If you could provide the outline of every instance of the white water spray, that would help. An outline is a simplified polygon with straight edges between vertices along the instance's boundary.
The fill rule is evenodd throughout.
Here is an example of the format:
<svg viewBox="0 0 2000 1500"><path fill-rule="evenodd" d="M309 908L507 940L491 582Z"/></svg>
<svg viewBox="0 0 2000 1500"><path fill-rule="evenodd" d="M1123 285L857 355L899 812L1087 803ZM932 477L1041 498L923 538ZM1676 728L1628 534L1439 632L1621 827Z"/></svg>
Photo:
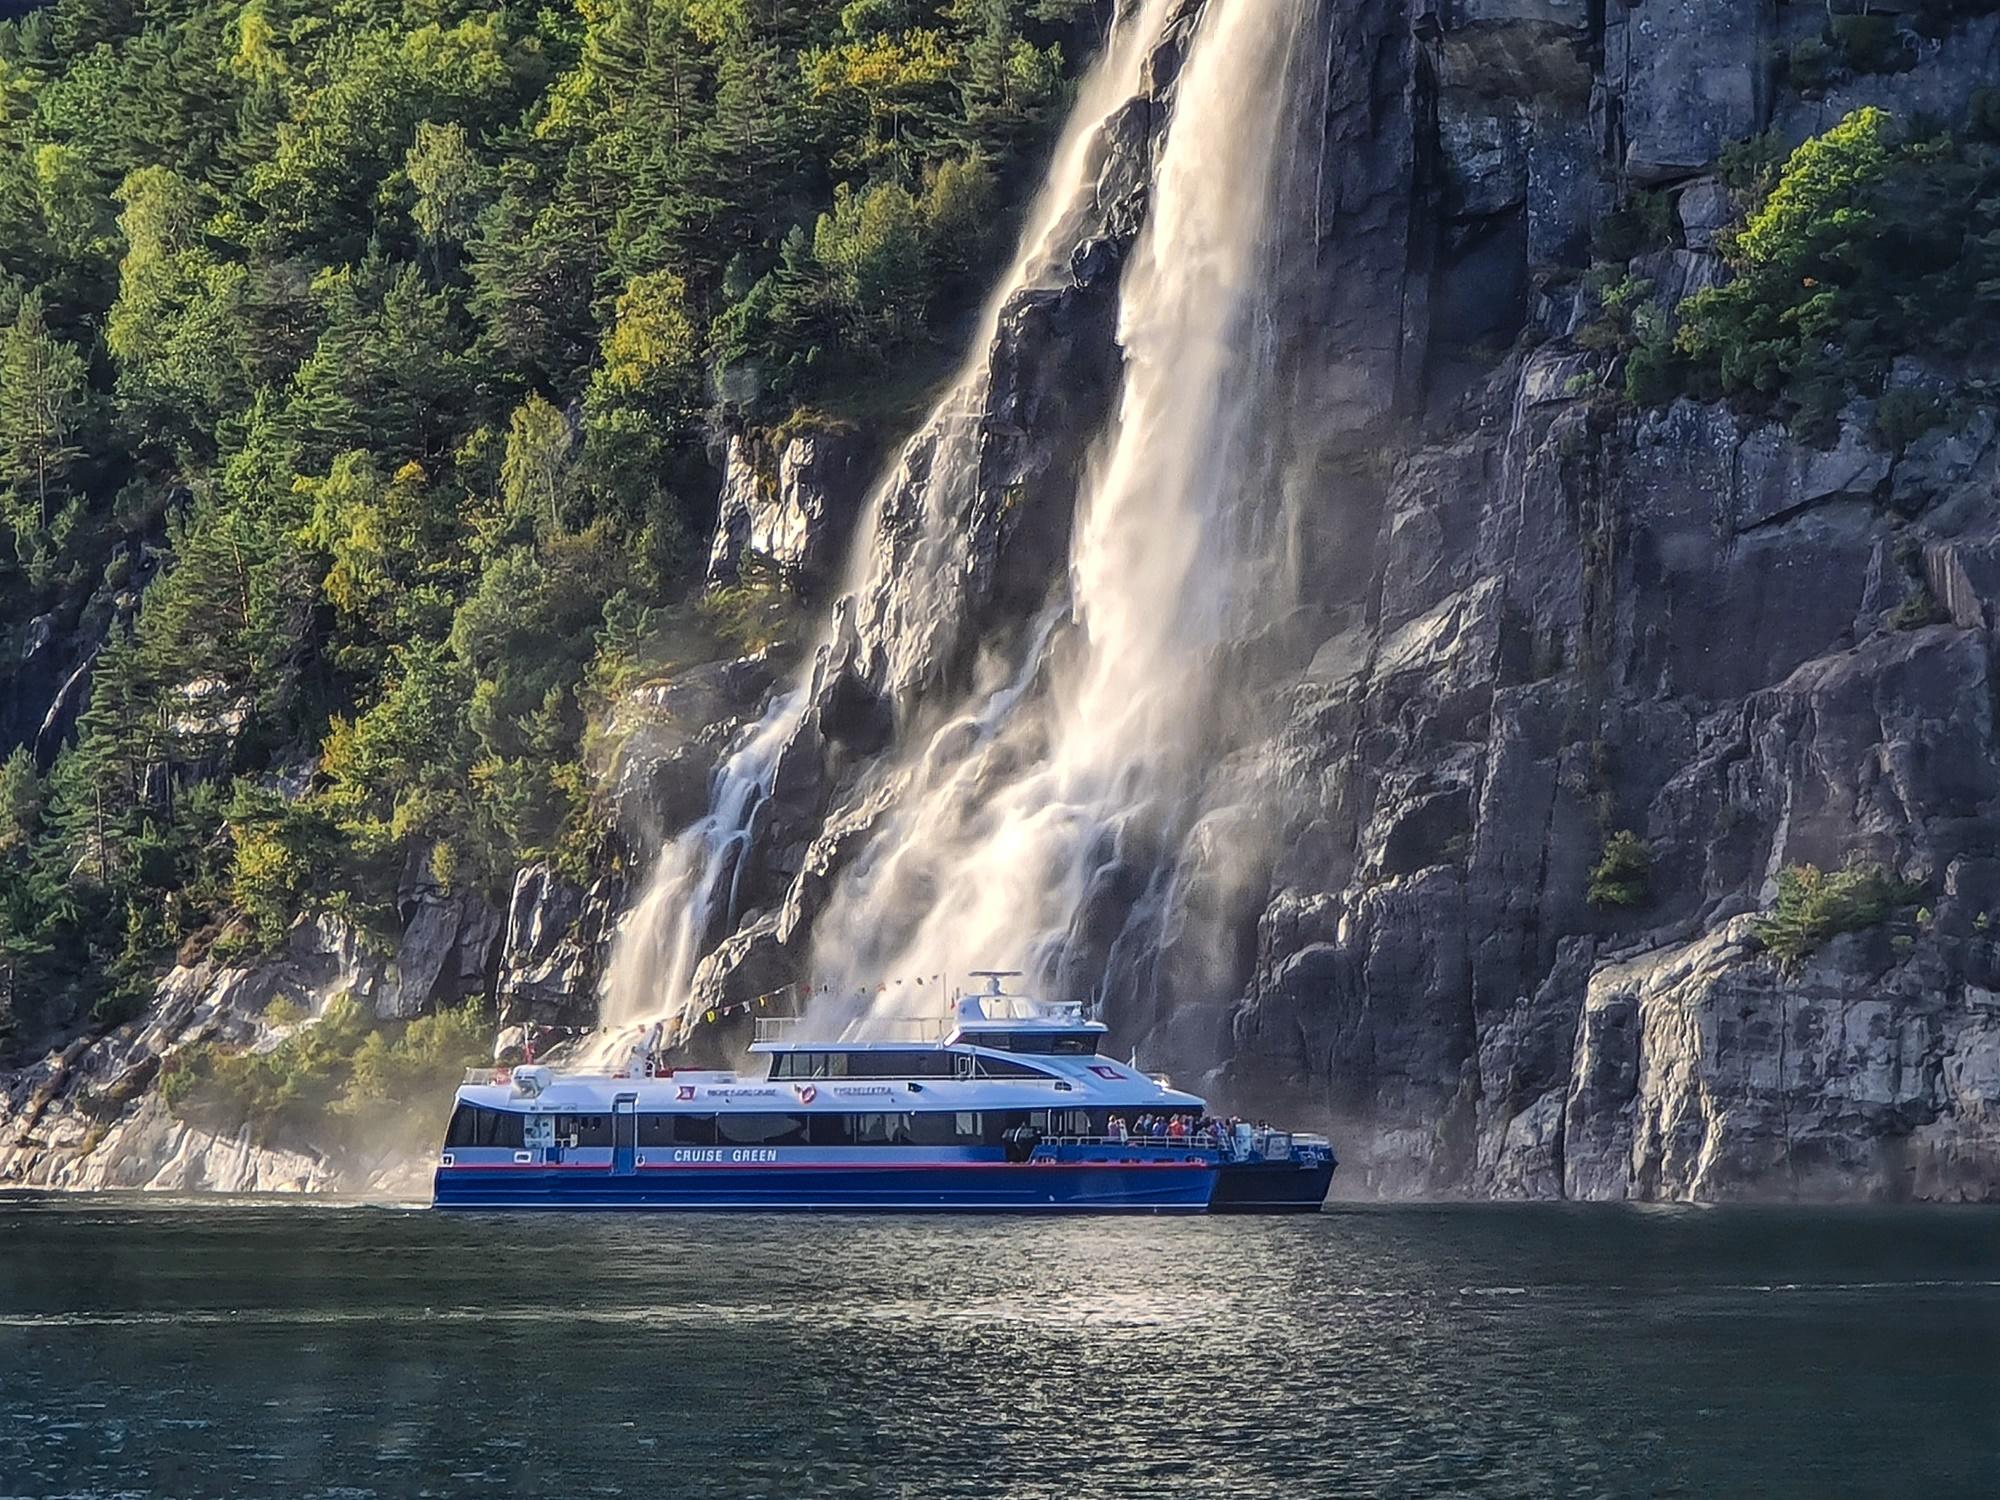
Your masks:
<svg viewBox="0 0 2000 1500"><path fill-rule="evenodd" d="M1229 736L1215 721L1217 650L1273 615L1288 593L1252 523L1277 465L1268 460L1277 338L1271 325L1278 193L1293 116L1284 95L1305 29L1305 0L1219 0L1209 8L1181 78L1149 218L1122 287L1120 338L1126 357L1123 397L1080 504L1069 579L1078 646L1055 671L1046 697L1025 711L993 699L946 727L913 762L912 783L893 819L842 881L816 926L814 976L849 994L882 974L955 974L987 966L1031 967L1043 981L1059 968L1102 880L1155 881L1195 811L1195 781Z"/></svg>
<svg viewBox="0 0 2000 1500"><path fill-rule="evenodd" d="M1139 12L1116 27L1103 54L1086 78L1031 212L1014 262L983 310L966 363L906 450L904 464L884 477L864 509L847 597L881 598L877 574L890 568L941 574L950 568L950 525L969 487L977 487L980 420L989 381L989 355L1004 308L1020 291L1049 284L1064 270L1074 237L1072 229L1092 187L1100 128L1108 112L1139 91L1141 63L1163 34L1176 0L1146 0ZM809 662L799 682L777 699L716 771L708 814L669 843L657 861L642 897L622 921L600 995L600 1031L580 1049L582 1066L622 1062L635 1040L659 1024L670 1037L690 1023L696 967L715 937L735 926L743 867L759 809L769 797L780 758L810 705L813 667ZM897 556L871 545L891 496L914 508L915 556ZM873 620L866 625L876 637L905 642L917 636L913 623ZM927 469L923 483L913 483L907 468L918 453ZM822 656L841 626L845 606L836 612Z"/></svg>

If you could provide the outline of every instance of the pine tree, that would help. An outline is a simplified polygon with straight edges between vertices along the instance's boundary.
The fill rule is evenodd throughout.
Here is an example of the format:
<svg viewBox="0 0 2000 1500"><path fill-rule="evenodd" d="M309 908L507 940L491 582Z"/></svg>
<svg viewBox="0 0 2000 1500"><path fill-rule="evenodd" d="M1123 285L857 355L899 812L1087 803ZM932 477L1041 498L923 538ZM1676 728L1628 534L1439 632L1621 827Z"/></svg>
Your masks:
<svg viewBox="0 0 2000 1500"><path fill-rule="evenodd" d="M81 352L48 332L40 293L32 291L22 298L15 321L0 343L0 486L4 486L5 512L24 560L45 539L54 506L66 498L71 473L83 453L77 441L85 416L87 400L86 366Z"/></svg>

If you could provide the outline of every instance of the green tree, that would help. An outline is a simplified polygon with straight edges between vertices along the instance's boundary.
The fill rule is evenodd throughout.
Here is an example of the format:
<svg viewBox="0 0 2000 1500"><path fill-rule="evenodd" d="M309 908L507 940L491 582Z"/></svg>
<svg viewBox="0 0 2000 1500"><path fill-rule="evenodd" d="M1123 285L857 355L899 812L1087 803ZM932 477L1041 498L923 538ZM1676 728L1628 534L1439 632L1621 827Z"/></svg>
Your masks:
<svg viewBox="0 0 2000 1500"><path fill-rule="evenodd" d="M84 356L73 346L53 336L47 327L41 295L32 291L22 298L14 322L0 343L0 483L7 521L15 533L17 551L27 560L47 536L53 509L66 498L72 473L84 453L78 443L86 416L88 391Z"/></svg>
<svg viewBox="0 0 2000 1500"><path fill-rule="evenodd" d="M18 857L29 847L38 832L43 802L42 784L33 757L26 748L17 748L0 766L0 859Z"/></svg>
<svg viewBox="0 0 2000 1500"><path fill-rule="evenodd" d="M575 439L566 417L540 395L534 395L515 410L510 420L501 475L505 501L509 513L555 530L561 529L561 511L574 471Z"/></svg>
<svg viewBox="0 0 2000 1500"><path fill-rule="evenodd" d="M440 257L445 247L462 245L472 230L489 185L489 173L472 148L463 125L452 123L439 125L427 121L418 124L404 167L416 195L411 214L424 238Z"/></svg>
<svg viewBox="0 0 2000 1500"><path fill-rule="evenodd" d="M923 218L916 198L896 184L880 184L862 194L843 186L836 191L832 211L819 219L814 241L814 259L829 273L831 292L862 342L891 348L915 338L922 330L929 283L926 265Z"/></svg>

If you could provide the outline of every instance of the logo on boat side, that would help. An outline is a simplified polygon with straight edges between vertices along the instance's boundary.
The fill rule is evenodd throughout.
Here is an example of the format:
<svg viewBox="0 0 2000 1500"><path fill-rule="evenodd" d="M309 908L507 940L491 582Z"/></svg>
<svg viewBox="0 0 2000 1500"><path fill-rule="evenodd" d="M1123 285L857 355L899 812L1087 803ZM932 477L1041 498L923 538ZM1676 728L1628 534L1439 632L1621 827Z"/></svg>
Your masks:
<svg viewBox="0 0 2000 1500"><path fill-rule="evenodd" d="M1120 1079L1123 1075L1115 1068L1103 1065L1090 1065L1090 1071L1102 1078L1114 1080Z"/></svg>
<svg viewBox="0 0 2000 1500"><path fill-rule="evenodd" d="M795 1087L801 1104L811 1105L817 1096L817 1087L811 1084Z"/></svg>
<svg viewBox="0 0 2000 1500"><path fill-rule="evenodd" d="M677 1086L677 1097L679 1101L692 1101L696 1096L696 1086L686 1084Z"/></svg>

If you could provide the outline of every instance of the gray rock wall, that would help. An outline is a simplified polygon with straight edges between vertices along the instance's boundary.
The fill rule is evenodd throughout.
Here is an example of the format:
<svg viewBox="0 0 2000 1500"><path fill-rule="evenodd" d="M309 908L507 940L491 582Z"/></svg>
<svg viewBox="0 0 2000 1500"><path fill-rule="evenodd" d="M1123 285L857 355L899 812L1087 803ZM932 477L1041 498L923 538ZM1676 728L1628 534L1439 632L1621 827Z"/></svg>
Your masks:
<svg viewBox="0 0 2000 1500"><path fill-rule="evenodd" d="M1350 1143L1351 1187L1552 1197L1988 1197L2000 1195L1988 870L2000 837L1993 633L2000 489L1989 411L1895 453L1878 446L1859 407L1826 450L1801 444L1782 427L1691 402L1643 415L1596 398L1604 360L1577 347L1572 302L1525 298L1526 348L1468 381L1452 344L1492 335L1451 307L1466 288L1434 290L1430 432L1394 456L1364 587L1322 600L1340 624L1298 682L1278 685L1288 721L1267 747L1283 818L1280 852L1224 1086L1321 1110ZM1432 16L1441 279L1473 270L1486 309L1575 254L1590 230L1578 214L1630 185L1680 184L1686 243L1639 265L1663 308L1717 278L1715 157L1726 142L1775 126L1795 139L1833 120L1778 88L1770 65L1785 6L1610 2L1598 34L1583 14L1543 3L1444 5ZM1757 950L1747 914L1770 901L1780 868L1878 860L1925 888L1924 917L1834 941L1794 978ZM1984 20L1972 20L1908 74L1840 81L1839 108L1969 96L1972 80L1999 81ZM1590 870L1618 828L1647 840L1654 892L1638 910L1597 910L1586 901ZM1533 193L1537 142L1568 141L1563 68L1588 58L1594 153L1566 155L1567 196ZM1533 260L1498 253L1496 225L1525 212ZM1897 607L1928 591L1942 624Z"/></svg>

